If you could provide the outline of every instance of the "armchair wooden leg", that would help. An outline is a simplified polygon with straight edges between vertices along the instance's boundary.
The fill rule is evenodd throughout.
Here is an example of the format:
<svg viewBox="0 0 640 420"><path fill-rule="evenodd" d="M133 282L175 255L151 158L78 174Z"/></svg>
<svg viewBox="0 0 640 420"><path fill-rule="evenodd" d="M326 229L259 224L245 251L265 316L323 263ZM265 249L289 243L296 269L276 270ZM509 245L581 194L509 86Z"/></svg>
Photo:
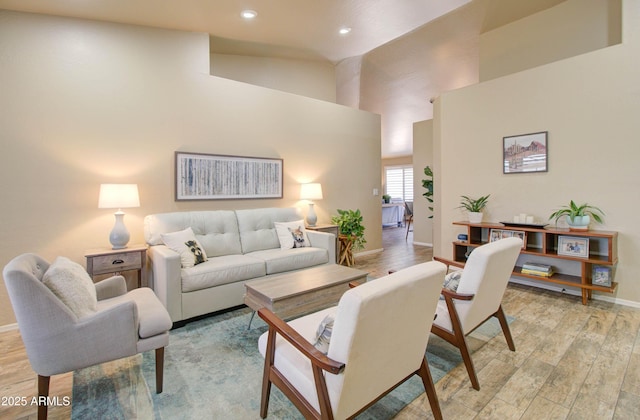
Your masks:
<svg viewBox="0 0 640 420"><path fill-rule="evenodd" d="M430 404L433 415L436 420L441 420L443 419L439 402L436 392L431 373L430 372L427 361L425 356L421 365L419 372L419 376L421 377L425 390L427 396Z"/></svg>
<svg viewBox="0 0 640 420"><path fill-rule="evenodd" d="M265 362L263 376L262 391L261 396L260 417L263 419L267 417L271 386L270 374L274 361L276 332L270 327L268 335L265 356Z"/></svg>
<svg viewBox="0 0 640 420"><path fill-rule="evenodd" d="M507 342L508 346L511 351L515 351L515 346L510 330L505 314L501 305L500 305L497 312L495 314L499 321L504 335Z"/></svg>
<svg viewBox="0 0 640 420"><path fill-rule="evenodd" d="M38 375L38 420L47 420L47 415L48 407L46 402L49 392L50 376L44 376Z"/></svg>
<svg viewBox="0 0 640 420"><path fill-rule="evenodd" d="M164 357L164 347L155 349L156 375L156 393L162 393L163 389L163 379Z"/></svg>

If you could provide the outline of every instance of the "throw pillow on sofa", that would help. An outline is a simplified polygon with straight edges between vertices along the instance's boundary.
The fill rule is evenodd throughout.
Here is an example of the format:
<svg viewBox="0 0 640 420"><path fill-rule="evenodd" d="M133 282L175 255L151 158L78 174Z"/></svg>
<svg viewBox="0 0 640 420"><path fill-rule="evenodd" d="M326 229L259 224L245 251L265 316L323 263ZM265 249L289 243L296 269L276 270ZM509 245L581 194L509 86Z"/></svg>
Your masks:
<svg viewBox="0 0 640 420"><path fill-rule="evenodd" d="M43 275L43 284L47 286L76 316L81 317L93 314L97 309L97 296L94 284L91 278L82 266L65 257L57 257Z"/></svg>
<svg viewBox="0 0 640 420"><path fill-rule="evenodd" d="M305 225L303 219L298 221L288 222L275 222L274 224L279 241L282 249L298 248L311 246L305 229Z"/></svg>
<svg viewBox="0 0 640 420"><path fill-rule="evenodd" d="M454 270L446 275L443 285L443 288L451 291L456 293L462 274L463 270ZM440 300L444 300L444 296L440 295Z"/></svg>
<svg viewBox="0 0 640 420"><path fill-rule="evenodd" d="M327 354L332 334L334 323L334 314L329 314L322 320L318 327L315 338L314 347L326 355Z"/></svg>
<svg viewBox="0 0 640 420"><path fill-rule="evenodd" d="M207 256L204 249L196 238L193 231L190 227L182 231L161 234L161 238L165 245L180 255L182 268L191 268L198 264L202 263L208 260Z"/></svg>

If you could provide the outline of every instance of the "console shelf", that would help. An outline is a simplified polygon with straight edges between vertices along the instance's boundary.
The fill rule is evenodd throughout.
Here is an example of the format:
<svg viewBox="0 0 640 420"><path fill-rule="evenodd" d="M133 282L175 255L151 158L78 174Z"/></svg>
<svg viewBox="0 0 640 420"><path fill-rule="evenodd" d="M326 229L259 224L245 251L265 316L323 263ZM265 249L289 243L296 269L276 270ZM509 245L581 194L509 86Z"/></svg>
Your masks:
<svg viewBox="0 0 640 420"><path fill-rule="evenodd" d="M459 240L453 242L453 257L455 261L464 263L472 250L489 242L492 235L497 230L515 232L525 237L525 244L513 272L514 276L571 287L580 288L582 296L582 303L586 305L591 298L594 291L613 293L618 284L612 281L610 285L592 284L592 270L594 265L613 267L617 264L617 232L592 230L580 231L558 228L507 226L497 223L483 223L455 222L452 224L467 227L467 241ZM558 248L559 240L566 240L568 237L589 240L588 254L583 256L558 254ZM553 266L555 271L553 275L549 277L540 276L523 273L521 265L528 260Z"/></svg>

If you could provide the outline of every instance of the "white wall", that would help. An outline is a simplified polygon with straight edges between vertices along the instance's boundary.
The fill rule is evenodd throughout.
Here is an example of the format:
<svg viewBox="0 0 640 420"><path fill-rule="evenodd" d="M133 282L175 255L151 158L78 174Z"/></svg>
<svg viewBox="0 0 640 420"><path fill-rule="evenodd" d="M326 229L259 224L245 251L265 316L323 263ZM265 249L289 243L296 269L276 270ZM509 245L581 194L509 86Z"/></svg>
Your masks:
<svg viewBox="0 0 640 420"><path fill-rule="evenodd" d="M0 268L21 252L35 252L50 260L62 254L84 265L84 250L109 245L108 236L114 222L113 210L97 209L99 183L138 183L142 207L127 210L125 222L131 233L131 243L143 243L143 219L146 214L169 211L299 206L306 212L306 205L299 201L299 182L321 181L325 198L315 204L320 222L328 222L337 208L362 209L366 228L367 249L381 249L381 215L379 197L372 197L372 188L380 188L380 118L376 115L327 102L210 76L208 35L0 11L0 137L3 148L0 158L0 190L3 194L0 209ZM174 202L174 151L283 158L284 162L284 198L279 200L250 200ZM0 326L16 322L3 283L0 287Z"/></svg>
<svg viewBox="0 0 640 420"><path fill-rule="evenodd" d="M336 77L334 65L328 61L247 56L215 53L211 55L211 75L248 83L260 86L336 103Z"/></svg>
<svg viewBox="0 0 640 420"><path fill-rule="evenodd" d="M434 254L451 258L451 242L461 230L450 223L463 218L462 214L454 210L462 194L473 196L492 194L484 220L495 221L507 220L514 214L525 212L545 220L558 206L567 204L570 199L598 206L606 212L605 224L595 228L621 232L618 243L619 263L615 280L620 283L614 297L623 301L640 303L640 289L637 282L637 274L640 270L640 227L635 220L640 201L637 190L640 120L640 5L637 0L624 0L623 5L623 44L610 47L444 94L435 102L434 139L435 168L439 175L435 193L437 225L434 240ZM549 171L545 173L506 175L502 173L502 136L548 130Z"/></svg>
<svg viewBox="0 0 640 420"><path fill-rule="evenodd" d="M433 229L434 219L428 217L433 214L429 209L430 204L422 194L427 191L422 186L422 180L425 178L424 171L425 166L430 166L432 170L434 169L433 140L433 120L416 122L413 126L413 148L414 154L413 158L414 176L414 199L413 240L415 244L429 245L433 245ZM436 180L436 174L434 174L434 187Z"/></svg>
<svg viewBox="0 0 640 420"><path fill-rule="evenodd" d="M526 18L482 34L480 40L480 82L510 74L616 44L620 42L620 0L567 0L552 8L544 10Z"/></svg>

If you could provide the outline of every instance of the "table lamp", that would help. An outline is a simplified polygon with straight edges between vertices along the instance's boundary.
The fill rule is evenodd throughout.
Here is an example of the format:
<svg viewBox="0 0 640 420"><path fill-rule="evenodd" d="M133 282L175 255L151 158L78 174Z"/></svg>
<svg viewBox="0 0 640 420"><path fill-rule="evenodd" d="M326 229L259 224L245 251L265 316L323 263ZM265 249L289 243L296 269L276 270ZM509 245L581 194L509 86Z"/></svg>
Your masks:
<svg viewBox="0 0 640 420"><path fill-rule="evenodd" d="M307 183L305 184L301 184L300 200L309 200L309 210L306 218L306 222L308 226L315 226L317 221L317 217L314 208L314 203L310 200L318 200L323 198L322 189L320 183Z"/></svg>
<svg viewBox="0 0 640 420"><path fill-rule="evenodd" d="M129 241L130 235L123 221L125 213L122 210L122 208L140 207L138 189L137 184L100 184L100 190L98 208L116 208L119 210L114 213L115 217L115 224L110 234L109 238L112 245L112 249L124 249Z"/></svg>

